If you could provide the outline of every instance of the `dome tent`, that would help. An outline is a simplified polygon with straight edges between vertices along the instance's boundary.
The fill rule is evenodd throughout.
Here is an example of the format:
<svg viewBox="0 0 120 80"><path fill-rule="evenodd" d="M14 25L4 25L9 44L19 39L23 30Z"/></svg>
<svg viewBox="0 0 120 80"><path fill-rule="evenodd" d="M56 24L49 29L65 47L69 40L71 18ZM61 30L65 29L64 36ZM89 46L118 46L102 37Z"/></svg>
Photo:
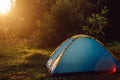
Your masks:
<svg viewBox="0 0 120 80"><path fill-rule="evenodd" d="M52 75L56 75L70 73L74 73L87 72L91 72L108 71L114 71L114 72L118 69L120 69L120 67L118 63L115 59L115 58L107 48L105 48L105 47L101 42L94 38L90 36L86 35L79 34L81 35L76 35L72 37L69 39L68 39L61 44L52 54L46 65Z"/></svg>

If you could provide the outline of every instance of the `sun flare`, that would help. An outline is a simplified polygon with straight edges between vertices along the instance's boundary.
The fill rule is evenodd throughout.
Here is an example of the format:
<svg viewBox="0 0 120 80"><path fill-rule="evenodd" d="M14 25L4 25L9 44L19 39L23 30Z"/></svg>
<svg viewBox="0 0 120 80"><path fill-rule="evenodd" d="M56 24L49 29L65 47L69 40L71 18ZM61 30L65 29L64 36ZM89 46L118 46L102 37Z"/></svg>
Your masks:
<svg viewBox="0 0 120 80"><path fill-rule="evenodd" d="M8 13L9 12L10 12L12 5L15 0L0 0L0 14L4 15Z"/></svg>

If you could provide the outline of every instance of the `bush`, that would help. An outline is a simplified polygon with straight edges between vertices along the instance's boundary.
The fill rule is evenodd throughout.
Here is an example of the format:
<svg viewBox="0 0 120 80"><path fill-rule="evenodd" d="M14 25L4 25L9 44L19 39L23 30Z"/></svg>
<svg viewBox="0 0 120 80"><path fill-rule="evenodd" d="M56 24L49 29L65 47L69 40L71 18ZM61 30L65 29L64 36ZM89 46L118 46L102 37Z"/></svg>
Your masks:
<svg viewBox="0 0 120 80"><path fill-rule="evenodd" d="M87 20L88 24L87 25L82 27L82 29L85 33L93 36L101 40L103 40L103 36L105 35L104 31L103 31L107 24L108 20L108 17L107 19L106 15L108 11L106 7L106 6L101 10L102 11L98 14L93 13L91 17L88 17Z"/></svg>

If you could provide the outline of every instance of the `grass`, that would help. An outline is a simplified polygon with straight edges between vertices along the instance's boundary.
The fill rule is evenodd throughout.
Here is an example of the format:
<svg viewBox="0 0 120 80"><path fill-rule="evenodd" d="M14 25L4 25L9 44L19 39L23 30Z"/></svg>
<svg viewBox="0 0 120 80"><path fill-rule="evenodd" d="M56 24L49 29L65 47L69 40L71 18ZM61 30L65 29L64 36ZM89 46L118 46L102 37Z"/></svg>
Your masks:
<svg viewBox="0 0 120 80"><path fill-rule="evenodd" d="M40 51L36 50L3 50L1 51L0 52L0 79L6 79L17 80L26 79L24 80L29 79L27 80L31 79L29 80L34 79L38 79L38 78L42 80L43 79L48 75L46 74L47 72L45 65L45 64L47 61L49 55L48 54L50 54L50 51L48 50L38 50ZM49 53L47 54L45 53Z"/></svg>
<svg viewBox="0 0 120 80"><path fill-rule="evenodd" d="M108 45L112 52L116 53L117 54L118 53L119 55L120 51L120 42L118 42L114 41L114 42L108 44Z"/></svg>
<svg viewBox="0 0 120 80"><path fill-rule="evenodd" d="M120 75L119 75L120 73L118 72L111 75L112 74L101 75L85 74L74 75L67 77L62 77L58 79L58 78L51 77L47 70L45 65L49 57L49 56L53 50L54 49L40 49L42 50L34 49L5 49L1 50L0 51L0 80L120 80ZM114 48L112 48L113 46L109 47L112 49ZM120 49L119 47L118 50ZM118 56L118 53L117 54Z"/></svg>
<svg viewBox="0 0 120 80"><path fill-rule="evenodd" d="M120 63L120 42L118 42L114 41L114 42L108 44L108 46L112 53L114 53L115 56Z"/></svg>

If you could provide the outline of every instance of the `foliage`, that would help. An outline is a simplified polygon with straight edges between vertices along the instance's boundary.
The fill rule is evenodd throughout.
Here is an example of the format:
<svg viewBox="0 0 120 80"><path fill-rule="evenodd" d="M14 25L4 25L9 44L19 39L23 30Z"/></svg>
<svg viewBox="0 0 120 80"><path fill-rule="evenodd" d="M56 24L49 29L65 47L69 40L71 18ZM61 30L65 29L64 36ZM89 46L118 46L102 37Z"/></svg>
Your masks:
<svg viewBox="0 0 120 80"><path fill-rule="evenodd" d="M46 47L48 45L55 45L53 44L57 42L54 40L59 40L59 42L62 38L60 34L63 33L64 33L64 29L61 28L61 26L65 24L65 25L68 23L61 23L66 21L69 22L65 19L64 18L71 13L69 10L70 7L71 9L71 5L68 0L63 1L61 0L57 0L55 4L53 4L53 5L50 9L50 11L48 11L44 14L44 18L41 23L43 24L38 23L38 25L37 23L38 28L33 34L32 40L37 43L34 43L38 45L39 48L39 46ZM64 15L62 14L65 13ZM46 45L43 44L48 44ZM63 27L65 27L64 25ZM67 31L66 32L67 34Z"/></svg>
<svg viewBox="0 0 120 80"><path fill-rule="evenodd" d="M14 47L19 43L20 43L22 47L24 43L24 45L30 45L30 47L38 47L36 48L44 47L48 47L55 46L59 44L67 38L71 36L76 34L83 33L89 34L101 39L105 39L102 37L106 34L107 38L111 39L111 40L116 38L116 40L120 38L116 36L114 36L115 33L115 35L119 34L119 30L120 30L118 25L119 25L119 8L120 1L118 0L113 1L111 0L16 0L16 5L15 9L10 12L11 13L5 16L4 17L0 15L0 39L4 39L5 37L4 32L4 28L7 27L8 29L8 35L10 39L11 35L11 34L15 34L16 37L12 36L15 41L14 43L12 40L13 39L8 40L9 45L11 45ZM104 8L101 12L101 9L105 6L107 6L107 8ZM107 14L108 10L110 12ZM106 18L106 13L107 15L108 16ZM1 44L3 45L4 44L0 43ZM107 23L107 27L106 25ZM105 28L105 32L104 30Z"/></svg>
<svg viewBox="0 0 120 80"><path fill-rule="evenodd" d="M85 10L91 7L93 7L88 1L79 0L75 1L67 0L56 0L56 2L51 6L49 11L46 11L44 15L42 20L39 20L36 22L38 27L36 31L33 34L31 38L33 41L33 45L36 45L38 47L43 46L41 47L53 46L60 44L60 42L61 42L70 36L74 34L80 33L77 31L82 28L80 27L84 25L82 24L85 24L85 16L86 18L89 13ZM91 11L92 11L92 9L92 8L88 10ZM87 6L84 8L82 7ZM46 44L48 45L43 45Z"/></svg>
<svg viewBox="0 0 120 80"><path fill-rule="evenodd" d="M105 28L108 21L108 17L107 19L106 15L108 11L106 7L105 7L101 10L100 14L97 14L93 13L92 16L87 18L88 25L87 23L87 25L82 27L82 30L85 31L86 34L92 35L98 38L103 38L103 37L105 34L103 30Z"/></svg>
<svg viewBox="0 0 120 80"><path fill-rule="evenodd" d="M30 41L31 45L30 46L34 48L36 47L39 48L44 48L49 46L53 46L55 39L54 35L55 37L55 30L51 28L49 28L46 26L41 26L41 24L39 20L38 21L36 24L38 26L37 30L33 32L32 36L30 37ZM43 25L43 24L42 23L42 25Z"/></svg>
<svg viewBox="0 0 120 80"><path fill-rule="evenodd" d="M106 5L109 10L109 14L108 15L109 19L108 23L108 27L106 28L107 33L108 34L112 32L114 34L111 34L111 35L120 33L119 32L119 7L120 1L118 0L113 1L111 0L16 0L16 5L15 9L11 11L12 12L4 17L0 15L0 38L4 38L4 33L3 29L3 25L4 27L6 26L9 28L8 31L9 32L13 34L16 34L17 37L22 38L29 39L29 37L34 36L33 40L33 42L37 40L35 38L35 34L37 39L40 35L40 37L38 41L38 46L43 44L47 42L48 46L49 45L53 44L50 42L53 41L58 44L60 42L61 42L68 37L74 34L82 33L81 27L84 26L85 29L95 25L98 25L97 21L93 23L91 21L102 17L102 13L99 13L102 7ZM101 28L98 30L94 29L96 34L100 33L100 35L102 35L106 32L102 32L101 34ZM99 19L100 25L103 25L100 21ZM43 36L44 40L40 40ZM92 34L90 29L90 31L88 33ZM37 42L34 44L37 45ZM5 25L3 24L6 23L6 25L4 26ZM39 36L37 36L38 34L39 32ZM84 31L87 33L85 30ZM37 22L37 26L36 24ZM38 27L39 25L39 29Z"/></svg>
<svg viewBox="0 0 120 80"><path fill-rule="evenodd" d="M29 48L29 40L24 38L21 38L17 36L14 34L8 34L10 35L5 37L7 38L3 39L0 39L0 49L17 49L21 48L22 50L22 48L26 49Z"/></svg>
<svg viewBox="0 0 120 80"><path fill-rule="evenodd" d="M21 48L22 50L22 48L26 49L29 48L29 40L27 39L17 37L15 34L11 34L13 35L9 35L9 38L8 36L6 42L7 40L7 47L13 49L11 48L15 49L16 47L16 49Z"/></svg>

